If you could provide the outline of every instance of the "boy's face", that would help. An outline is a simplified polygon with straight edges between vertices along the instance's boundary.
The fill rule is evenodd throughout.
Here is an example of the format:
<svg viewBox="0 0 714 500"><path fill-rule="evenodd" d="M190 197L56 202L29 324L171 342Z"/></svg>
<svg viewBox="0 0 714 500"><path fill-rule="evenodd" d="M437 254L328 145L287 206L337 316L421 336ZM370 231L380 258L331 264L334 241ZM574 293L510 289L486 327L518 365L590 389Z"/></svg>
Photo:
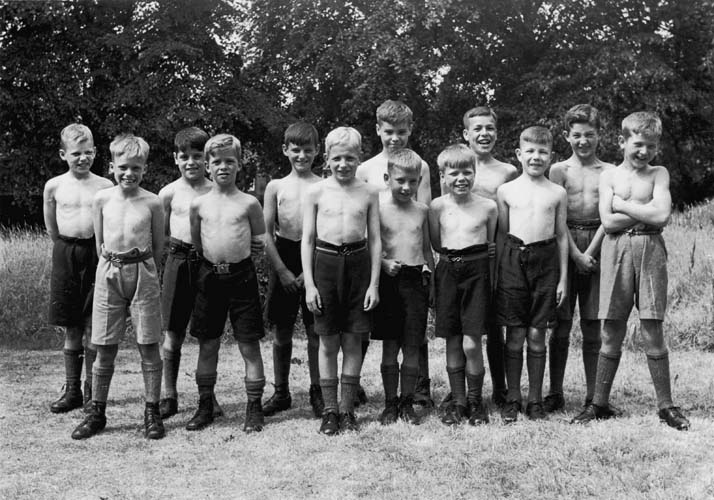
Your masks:
<svg viewBox="0 0 714 500"><path fill-rule="evenodd" d="M450 192L455 196L462 196L470 193L474 183L475 177L475 168L471 166L459 168L447 166L441 174L442 180L449 193Z"/></svg>
<svg viewBox="0 0 714 500"><path fill-rule="evenodd" d="M207 167L213 181L217 184L223 186L235 184L236 178L240 168L240 164L232 148L226 148L214 150L209 154Z"/></svg>
<svg viewBox="0 0 714 500"><path fill-rule="evenodd" d="M110 173L112 173L117 184L123 191L130 192L138 189L145 171L146 163L144 158L133 156L121 156L110 163Z"/></svg>
<svg viewBox="0 0 714 500"><path fill-rule="evenodd" d="M418 172L409 172L405 171L400 168L394 167L385 176L385 180L392 197L399 203L405 203L410 201L416 193L421 177Z"/></svg>
<svg viewBox="0 0 714 500"><path fill-rule="evenodd" d="M383 149L387 151L394 151L402 149L407 146L409 137L412 131L412 125L406 122L400 123L392 123L383 121L376 124L376 131L381 141Z"/></svg>
<svg viewBox="0 0 714 500"><path fill-rule="evenodd" d="M490 153L495 145L497 135L496 122L492 116L488 115L484 116L475 116L470 118L468 128L463 129L463 136L472 150L478 155L485 155Z"/></svg>
<svg viewBox="0 0 714 500"><path fill-rule="evenodd" d="M568 131L565 131L563 134L566 140L570 145L574 154L581 159L590 159L595 155L599 140L598 130L593 126L587 123L573 123Z"/></svg>
<svg viewBox="0 0 714 500"><path fill-rule="evenodd" d="M60 155L61 159L67 162L70 171L76 175L81 176L85 176L89 174L96 154L96 150L92 140L84 140L76 141L70 140L64 145L64 149L60 149Z"/></svg>
<svg viewBox="0 0 714 500"><path fill-rule="evenodd" d="M315 158L318 153L318 148L314 145L310 144L302 145L298 145L291 142L287 145L282 146L283 153L288 159L293 170L294 170L298 173L302 173L310 171Z"/></svg>
<svg viewBox="0 0 714 500"><path fill-rule="evenodd" d="M515 150L524 172L533 177L538 177L544 175L550 164L552 156L551 147L547 145L526 141L522 141L519 149Z"/></svg>
<svg viewBox="0 0 714 500"><path fill-rule="evenodd" d="M205 160L203 151L191 148L190 148L185 151L179 151L174 153L174 160L183 178L189 181L192 181L200 179L205 175Z"/></svg>
<svg viewBox="0 0 714 500"><path fill-rule="evenodd" d="M326 158L326 162L330 169L335 180L341 183L346 183L354 179L357 167L360 163L360 156L355 147L346 145L337 144L331 147Z"/></svg>
<svg viewBox="0 0 714 500"><path fill-rule="evenodd" d="M659 148L659 138L637 133L633 133L626 139L622 136L618 137L620 146L623 150L623 158L625 163L629 164L632 168L639 169L645 168L653 160L657 153Z"/></svg>

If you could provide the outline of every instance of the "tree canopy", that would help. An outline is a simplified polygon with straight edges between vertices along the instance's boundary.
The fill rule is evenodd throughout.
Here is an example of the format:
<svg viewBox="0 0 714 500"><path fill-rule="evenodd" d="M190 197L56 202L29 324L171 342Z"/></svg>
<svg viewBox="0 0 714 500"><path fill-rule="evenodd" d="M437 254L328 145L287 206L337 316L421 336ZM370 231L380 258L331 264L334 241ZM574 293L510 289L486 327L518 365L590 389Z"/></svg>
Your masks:
<svg viewBox="0 0 714 500"><path fill-rule="evenodd" d="M670 168L674 200L681 205L714 195L713 104L714 9L711 0L613 0L608 2L441 0L175 0L171 2L128 1L3 2L0 36L0 112L4 125L0 140L0 191L12 192L19 201L40 190L44 182L64 169L57 156L60 129L78 119L93 129L100 154L95 163L98 172L108 164L108 144L114 135L128 130L145 137L152 148L147 184L154 191L175 175L171 154L173 135L183 126L198 125L210 133L231 132L245 142L248 177L260 166L276 176L286 171L279 147L282 131L292 120L305 119L315 124L323 135L336 125L349 124L363 132L366 156L378 152L374 111L384 99L401 99L413 109L416 124L410 145L432 165L440 149L460 139L461 115L472 106L488 103L499 114L497 156L514 164L518 133L528 124L545 124L554 132L557 157L570 154L561 134L561 116L575 103L590 103L599 109L603 122L600 156L609 161L620 162L617 140L621 118L636 110L653 110L662 117L665 130L657 162Z"/></svg>

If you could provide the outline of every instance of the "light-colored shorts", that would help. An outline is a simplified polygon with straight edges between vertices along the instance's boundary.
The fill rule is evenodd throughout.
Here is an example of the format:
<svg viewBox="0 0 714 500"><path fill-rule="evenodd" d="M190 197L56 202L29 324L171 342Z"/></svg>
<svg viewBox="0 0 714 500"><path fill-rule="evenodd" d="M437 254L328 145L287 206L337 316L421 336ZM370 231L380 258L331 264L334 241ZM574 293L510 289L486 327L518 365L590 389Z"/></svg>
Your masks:
<svg viewBox="0 0 714 500"><path fill-rule="evenodd" d="M162 326L159 279L157 269L150 251L143 251L136 249L121 253L108 252L103 249L96 272L92 318L92 343L99 345L112 345L119 344L125 332L127 315L130 315L138 344L151 344L161 342Z"/></svg>
<svg viewBox="0 0 714 500"><path fill-rule="evenodd" d="M573 260L568 258L568 295L562 306L557 308L557 320L572 320L577 301L579 306L580 318L586 320L597 320L599 311L600 275L599 269L592 273L583 273L579 272ZM568 223L569 231L578 249L582 252L586 250L592 241L600 225L599 219L576 220L569 218Z"/></svg>
<svg viewBox="0 0 714 500"><path fill-rule="evenodd" d="M662 234L651 231L646 234L639 232L624 232L605 235L601 248L601 266L599 319L618 320L626 321L634 305L638 307L640 319L664 320L667 301L667 252Z"/></svg>

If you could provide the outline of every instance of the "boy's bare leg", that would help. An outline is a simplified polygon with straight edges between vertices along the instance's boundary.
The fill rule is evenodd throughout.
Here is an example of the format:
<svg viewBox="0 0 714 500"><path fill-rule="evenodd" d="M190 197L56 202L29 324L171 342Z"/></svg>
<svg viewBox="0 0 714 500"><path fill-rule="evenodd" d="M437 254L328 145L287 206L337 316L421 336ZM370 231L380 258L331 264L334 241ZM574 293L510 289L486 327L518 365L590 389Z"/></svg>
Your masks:
<svg viewBox="0 0 714 500"><path fill-rule="evenodd" d="M199 339L199 352L196 373L196 382L198 387L199 399L199 406L194 416L186 425L186 430L199 430L212 423L214 418L213 411L214 390L217 378L217 371L218 357L220 346L220 337L215 339Z"/></svg>
<svg viewBox="0 0 714 500"><path fill-rule="evenodd" d="M447 371L450 387L453 402L449 405L442 417L442 422L448 425L456 425L462 422L468 415L466 395L466 383L465 379L466 361L463 346L464 341L463 336L459 336L446 337L446 359Z"/></svg>
<svg viewBox="0 0 714 500"><path fill-rule="evenodd" d="M356 419L354 415L354 405L360 385L360 375L362 364L362 347L363 343L361 334L357 334L345 332L341 334L341 346L343 354L341 384L342 382L340 405L340 426L341 430L358 430Z"/></svg>
<svg viewBox="0 0 714 500"><path fill-rule="evenodd" d="M329 435L333 435L339 432L339 411L337 393L338 381L337 362L337 358L341 343L340 334L328 335L319 335L319 362L320 384L325 404L320 432Z"/></svg>
<svg viewBox="0 0 714 500"><path fill-rule="evenodd" d="M582 348L583 364L586 382L586 404L591 403L594 396L596 375L599 353L601 346L600 320L581 320L580 324L582 333Z"/></svg>
<svg viewBox="0 0 714 500"><path fill-rule="evenodd" d="M114 370L114 363L118 350L118 345L109 345L103 346L97 345L97 356L93 366L92 387L93 400L91 410L81 424L72 432L72 439L85 439L93 436L105 428L106 422L105 412L109 389Z"/></svg>
<svg viewBox="0 0 714 500"><path fill-rule="evenodd" d="M309 398L313 413L318 419L322 416L324 409L324 402L320 383L319 360L319 338L314 330L314 325L305 326L307 341L307 350L309 374L310 378Z"/></svg>
<svg viewBox="0 0 714 500"><path fill-rule="evenodd" d="M145 395L146 405L144 419L145 433L145 437L149 439L159 439L165 437L165 431L160 414L159 405L161 390L162 371L163 366L158 342L151 344L139 344L138 346L142 361L141 365L145 386Z"/></svg>
<svg viewBox="0 0 714 500"><path fill-rule="evenodd" d="M244 360L246 376L244 380L246 389L247 398L246 417L243 429L245 433L258 432L262 431L264 423L264 418L261 401L265 384L265 380L263 363L259 341L253 342L239 342L239 349Z"/></svg>
<svg viewBox="0 0 714 500"><path fill-rule="evenodd" d="M398 392L400 377L400 368L398 362L398 355L400 350L400 346L399 342L392 340L383 340L382 360L380 369L383 383L385 402L385 407L379 418L380 424L385 425L395 423L399 416L399 403Z"/></svg>
<svg viewBox="0 0 714 500"><path fill-rule="evenodd" d="M527 331L527 327L507 327L506 334L505 365L505 370L507 385L507 392L506 403L503 407L501 413L504 423L510 423L517 420L518 413L521 408L521 399L522 399L520 386L523 364L523 347L526 337Z"/></svg>
<svg viewBox="0 0 714 500"><path fill-rule="evenodd" d="M559 319L557 326L549 331L550 335L549 340L549 357L550 389L549 394L544 401L544 408L546 412L551 412L559 410L564 407L563 384L569 349L570 341L570 333L572 326L572 320Z"/></svg>
<svg viewBox="0 0 714 500"><path fill-rule="evenodd" d="M505 353L506 345L504 338L503 327L489 323L487 326L487 336L486 349L493 389L492 398L493 403L499 406L503 405L506 401L507 383L506 385Z"/></svg>
<svg viewBox="0 0 714 500"><path fill-rule="evenodd" d="M166 397L160 400L160 412L162 419L168 418L178 413L178 403L177 380L179 372L182 346L185 339L185 331L181 332L166 331L163 346L163 362L164 391Z"/></svg>
<svg viewBox="0 0 714 500"><path fill-rule="evenodd" d="M60 398L52 403L50 409L52 413L64 413L83 406L84 402L81 387L81 375L83 363L84 352L84 348L82 343L84 330L84 326L74 326L70 327L65 327L64 349L63 350L65 365L65 376L66 380L65 385L64 392Z"/></svg>
<svg viewBox="0 0 714 500"><path fill-rule="evenodd" d="M273 343L273 358L274 380L275 392L266 402L263 408L263 412L265 416L271 416L278 412L286 410L291 407L292 400L289 388L289 376L293 345L292 341L293 329L293 324L288 325L277 325L275 332L275 337Z"/></svg>
<svg viewBox="0 0 714 500"><path fill-rule="evenodd" d="M546 329L542 328L534 328L532 327L528 329L527 339L528 341L528 349L527 364L529 384L528 401L526 412L529 418L534 419L541 419L546 417L542 405L542 388L546 362Z"/></svg>
<svg viewBox="0 0 714 500"><path fill-rule="evenodd" d="M463 350L465 357L465 375L468 389L467 396L467 401L469 417L469 424L474 425L488 423L489 420L488 413L482 400L482 391L485 372L482 345L482 338L480 334L478 335L463 335Z"/></svg>

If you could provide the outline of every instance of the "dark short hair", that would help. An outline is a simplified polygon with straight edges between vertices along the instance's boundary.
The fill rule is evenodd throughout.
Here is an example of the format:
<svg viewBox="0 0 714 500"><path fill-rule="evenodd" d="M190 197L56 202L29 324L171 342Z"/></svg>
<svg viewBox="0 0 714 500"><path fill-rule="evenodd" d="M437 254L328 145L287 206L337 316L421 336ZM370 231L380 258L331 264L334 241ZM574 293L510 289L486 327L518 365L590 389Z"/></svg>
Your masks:
<svg viewBox="0 0 714 500"><path fill-rule="evenodd" d="M197 127L189 127L181 130L176 134L174 141L174 152L185 152L190 149L194 149L202 152L209 138L208 134L203 130Z"/></svg>
<svg viewBox="0 0 714 500"><path fill-rule="evenodd" d="M585 123L592 126L597 129L600 129L600 123L599 114L596 108L588 104L577 104L569 109L565 114L563 120L564 127L566 131L569 131L574 124L579 123Z"/></svg>
<svg viewBox="0 0 714 500"><path fill-rule="evenodd" d="M524 142L530 142L541 145L544 145L552 148L553 138L549 129L543 126L532 126L527 128L520 134L519 143L520 145Z"/></svg>
<svg viewBox="0 0 714 500"><path fill-rule="evenodd" d="M492 117L496 125L498 120L496 113L492 108L485 106L478 106L468 110L463 117L463 122L464 128L468 128L469 119L474 117L481 116L488 116Z"/></svg>
<svg viewBox="0 0 714 500"><path fill-rule="evenodd" d="M391 124L406 123L411 127L413 120L413 114L410 108L403 102L396 100L386 100L376 109L376 118L378 123L387 122Z"/></svg>
<svg viewBox="0 0 714 500"><path fill-rule="evenodd" d="M287 146L291 143L300 146L311 145L318 149L319 145L319 135L316 128L311 124L304 122L297 122L288 126L284 133L283 145Z"/></svg>

